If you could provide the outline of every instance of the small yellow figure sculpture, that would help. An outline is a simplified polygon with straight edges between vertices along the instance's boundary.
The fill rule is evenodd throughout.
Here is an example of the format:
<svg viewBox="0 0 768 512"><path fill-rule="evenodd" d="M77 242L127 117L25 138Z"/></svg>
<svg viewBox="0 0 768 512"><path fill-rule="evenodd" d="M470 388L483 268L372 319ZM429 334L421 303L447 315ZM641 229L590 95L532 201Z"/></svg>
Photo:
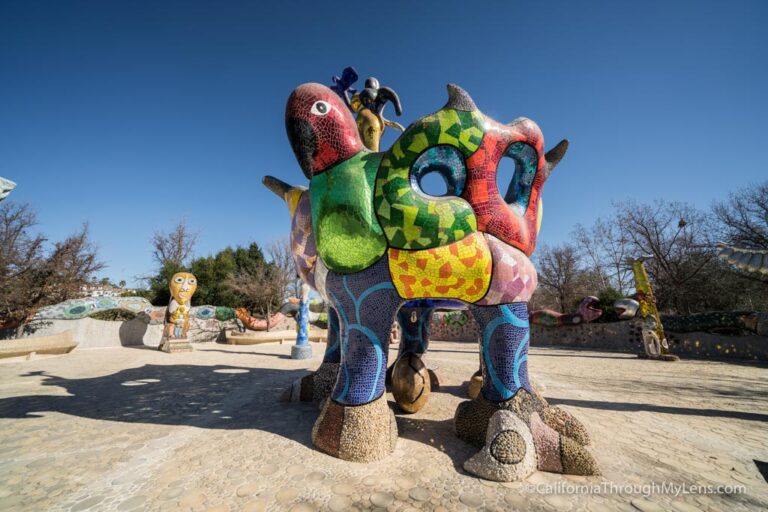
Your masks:
<svg viewBox="0 0 768 512"><path fill-rule="evenodd" d="M387 102L392 102L398 116L402 115L402 110L399 98L393 90L387 87L380 87L379 82L375 77L369 77L365 83L365 88L352 96L349 106L357 114L356 121L359 134L365 146L371 151L378 152L381 138L387 126L394 128L401 132L405 131L404 127L398 123L387 119L383 116L383 109Z"/></svg>
<svg viewBox="0 0 768 512"><path fill-rule="evenodd" d="M191 305L191 299L197 289L197 280L193 274L186 272L180 272L173 275L169 283L171 298L166 312L164 334L160 349L167 352L174 352L191 351L192 347L187 338Z"/></svg>

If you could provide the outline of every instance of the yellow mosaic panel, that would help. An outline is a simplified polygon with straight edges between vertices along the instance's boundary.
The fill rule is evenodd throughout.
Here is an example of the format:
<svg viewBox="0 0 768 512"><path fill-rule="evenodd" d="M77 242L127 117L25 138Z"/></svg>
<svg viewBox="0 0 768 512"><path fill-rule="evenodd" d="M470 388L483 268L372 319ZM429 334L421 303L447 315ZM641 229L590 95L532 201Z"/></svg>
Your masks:
<svg viewBox="0 0 768 512"><path fill-rule="evenodd" d="M490 283L492 272L492 255L483 234L478 232L471 234L459 241L435 248L422 250L402 250L392 248L388 249L390 273L398 293L402 298L409 299L426 297L459 299L471 303L479 300L485 295Z"/></svg>

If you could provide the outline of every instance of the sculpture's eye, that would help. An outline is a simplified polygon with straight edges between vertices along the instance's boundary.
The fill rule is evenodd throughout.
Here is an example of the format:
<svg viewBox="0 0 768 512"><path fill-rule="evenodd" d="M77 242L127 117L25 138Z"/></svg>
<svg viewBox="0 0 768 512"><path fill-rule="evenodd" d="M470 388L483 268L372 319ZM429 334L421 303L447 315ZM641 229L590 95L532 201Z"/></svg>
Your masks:
<svg viewBox="0 0 768 512"><path fill-rule="evenodd" d="M196 280L194 279L189 279L188 282L189 285L194 285L196 284Z"/></svg>
<svg viewBox="0 0 768 512"><path fill-rule="evenodd" d="M315 115L319 116L323 116L329 113L331 109L331 105L328 102L320 100L315 102L312 106L310 112Z"/></svg>
<svg viewBox="0 0 768 512"><path fill-rule="evenodd" d="M179 284L182 284L184 282L184 278L182 277L176 277L174 281Z"/></svg>

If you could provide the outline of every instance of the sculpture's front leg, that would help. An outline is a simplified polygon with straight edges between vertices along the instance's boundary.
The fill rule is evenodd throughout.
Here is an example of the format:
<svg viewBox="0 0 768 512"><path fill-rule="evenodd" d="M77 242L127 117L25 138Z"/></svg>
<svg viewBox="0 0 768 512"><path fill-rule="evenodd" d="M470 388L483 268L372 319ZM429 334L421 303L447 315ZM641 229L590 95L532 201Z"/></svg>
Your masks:
<svg viewBox="0 0 768 512"><path fill-rule="evenodd" d="M484 478L505 481L522 479L535 470L585 475L598 474L596 462L582 446L580 441L588 441L585 429L566 412L548 405L535 391L529 382L527 362L530 333L527 306L524 302L497 306L472 306L472 313L480 328L483 383L482 392L473 400L464 402L457 408L454 424L457 435L466 442L484 448L465 463L465 469ZM578 440L573 437L583 431L583 435Z"/></svg>
<svg viewBox="0 0 768 512"><path fill-rule="evenodd" d="M397 425L384 395L390 330L396 311L402 303L391 282L386 257L364 271L352 274L329 273L326 280L326 292L339 316L341 337L341 361L335 386L313 429L312 440L320 450L346 460L366 462L382 459L394 450L397 437Z"/></svg>
<svg viewBox="0 0 768 512"><path fill-rule="evenodd" d="M331 306L328 310L328 333L323 361L317 370L296 380L286 389L281 397L283 401L321 402L329 396L336 381L341 359L341 338L338 314Z"/></svg>

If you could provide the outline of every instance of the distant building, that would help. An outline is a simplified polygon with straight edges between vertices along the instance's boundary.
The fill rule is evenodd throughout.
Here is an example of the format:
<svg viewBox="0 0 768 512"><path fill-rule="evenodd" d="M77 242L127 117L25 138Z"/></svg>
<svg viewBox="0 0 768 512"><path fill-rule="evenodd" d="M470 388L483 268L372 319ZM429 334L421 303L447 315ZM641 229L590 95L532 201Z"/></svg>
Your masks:
<svg viewBox="0 0 768 512"><path fill-rule="evenodd" d="M81 294L81 297L119 297L129 290L110 285L103 285L99 283L89 283L89 284L81 286L80 290Z"/></svg>

